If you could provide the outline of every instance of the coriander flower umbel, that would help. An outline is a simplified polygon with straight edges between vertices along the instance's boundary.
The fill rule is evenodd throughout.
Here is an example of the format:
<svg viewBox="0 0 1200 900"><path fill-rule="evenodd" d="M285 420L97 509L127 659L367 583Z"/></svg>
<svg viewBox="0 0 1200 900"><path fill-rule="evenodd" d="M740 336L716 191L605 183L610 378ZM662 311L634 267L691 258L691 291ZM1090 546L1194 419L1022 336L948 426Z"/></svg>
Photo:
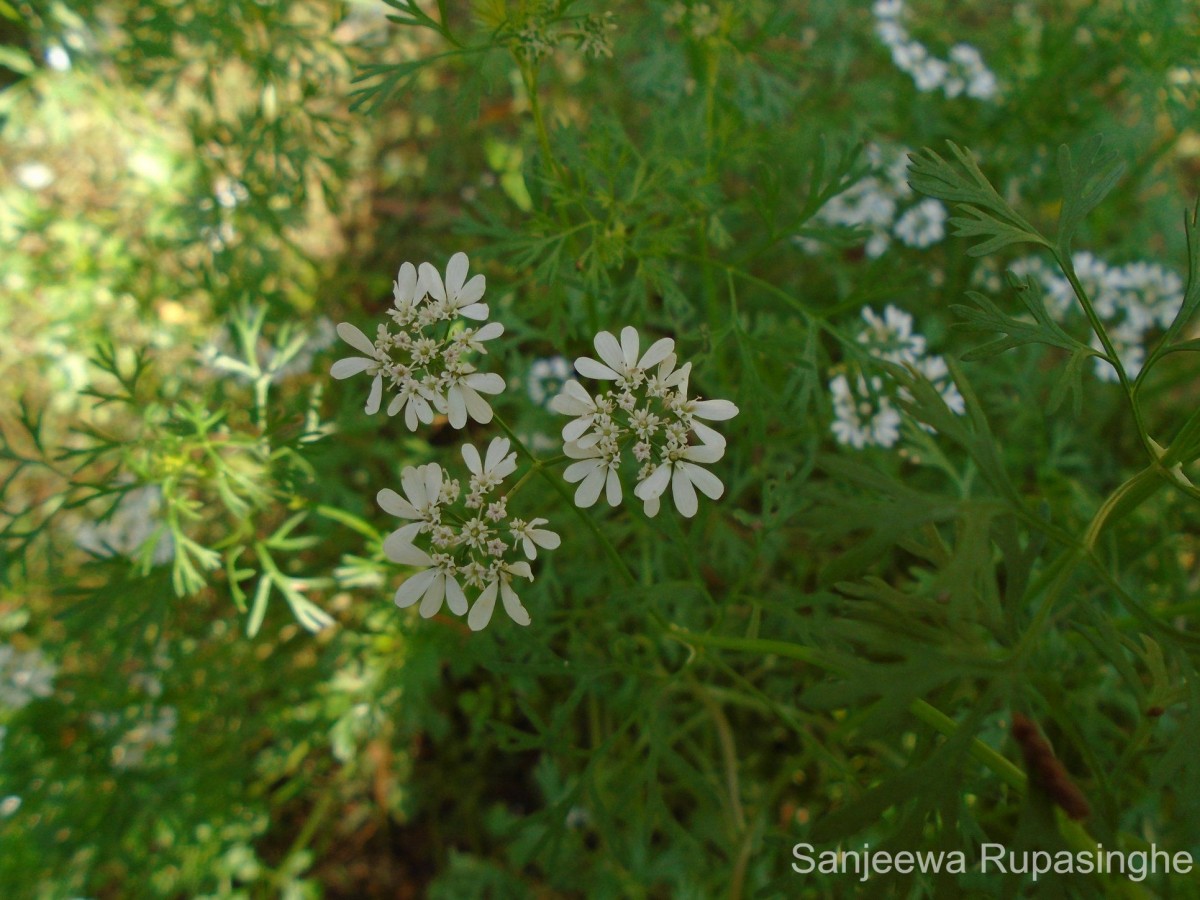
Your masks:
<svg viewBox="0 0 1200 900"><path fill-rule="evenodd" d="M725 438L704 422L728 420L738 413L737 407L727 400L706 400L688 396L691 363L678 367L672 338L661 338L642 353L639 335L633 327L625 327L619 339L607 331L597 335L594 344L601 361L581 356L574 366L581 375L616 385L594 396L576 381L568 381L550 405L552 410L573 418L562 430L565 454L574 461L564 470L565 481L578 484L574 498L577 506L590 507L604 494L610 506L619 505L623 496L620 469L627 449L639 465L635 495L643 501L646 515L654 516L659 510L659 498L669 485L680 513L689 518L698 511L694 487L714 500L720 497L724 488L719 479L697 464L717 462L725 452Z"/></svg>
<svg viewBox="0 0 1200 900"><path fill-rule="evenodd" d="M352 323L338 324L337 335L363 355L335 361L330 373L339 380L364 372L373 377L365 409L367 415L379 412L385 388L394 396L387 407L389 417L404 411L406 427L415 432L419 423L431 424L435 411L448 416L452 428L464 428L469 417L484 425L493 418L489 403L480 395L501 393L505 381L496 374L479 372L468 357L487 353L484 343L503 335L503 324L466 325L460 320L483 321L488 317L488 305L479 301L485 291L485 277L479 274L467 281L468 257L460 252L451 256L444 278L428 261L421 264L419 270L407 261L401 267L393 286L393 306L388 312L392 325L379 324L373 341Z"/></svg>
<svg viewBox="0 0 1200 900"><path fill-rule="evenodd" d="M514 578L534 579L529 562L513 558L520 549L529 560L536 558L536 548L553 549L560 545L558 534L538 526L548 524L545 518L508 519L508 496L498 494L502 481L516 470L516 457L507 438L494 438L482 454L471 444L463 444L462 455L470 475L465 498L458 481L437 463L405 468L400 475L406 497L390 489L380 490L376 500L386 512L409 521L387 537L383 545L384 554L395 563L422 568L402 583L395 596L395 603L402 608L418 604L421 617L434 617L445 605L456 615L468 615L468 626L477 631L489 624L498 597L511 620L526 626L531 620L512 585ZM467 598L467 588L478 592L473 603Z"/></svg>

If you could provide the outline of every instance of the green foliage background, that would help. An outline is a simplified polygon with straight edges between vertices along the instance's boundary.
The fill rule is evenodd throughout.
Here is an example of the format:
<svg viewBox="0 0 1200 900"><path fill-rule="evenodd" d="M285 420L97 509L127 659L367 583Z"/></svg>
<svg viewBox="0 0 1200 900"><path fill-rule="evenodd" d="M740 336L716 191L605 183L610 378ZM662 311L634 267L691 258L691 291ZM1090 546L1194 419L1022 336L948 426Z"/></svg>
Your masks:
<svg viewBox="0 0 1200 900"><path fill-rule="evenodd" d="M875 38L870 5L829 2L593 3L561 1L0 3L0 411L3 544L0 643L41 650L59 667L52 696L1 713L0 794L22 799L0 822L0 886L5 897L708 897L845 896L845 880L792 873L792 845L975 851L984 840L1018 847L1200 850L1200 675L1197 652L1196 329L1183 314L1136 377L1114 385L1092 378L1088 318L1051 322L1034 283L979 294L979 251L998 267L1036 249L1073 275L1071 250L1191 272L1185 312L1200 303L1195 197L1200 165L1200 23L1187 0L993 4L911 0L907 25L930 48L974 43L1004 84L997 103L920 92ZM329 380L331 323L378 320L400 261L444 263L459 248L487 275L492 316L507 329L490 361L511 383L494 408L530 444L554 439L563 422L527 396L523 379L535 358L587 355L598 330L673 336L699 393L739 404L719 473L727 494L691 520L629 507L576 510L540 479L521 490L564 538L521 594L534 622L523 630L500 618L478 635L446 616L425 621L389 602L405 573L380 551L390 525L373 500L407 465L454 460L463 434L362 415L361 382ZM863 141L919 151L908 174L915 190L957 205L960 237L869 258L860 233L828 225L819 210L869 172ZM852 363L910 388L903 448L851 450L832 440L828 374ZM925 380L869 357L854 338L861 307L902 306L951 366L968 411L956 417ZM1070 822L1024 766L1008 731L1014 711L1035 719L1093 808L1087 822ZM84 553L77 529L118 516L122 498L147 485L159 490L158 530L126 555ZM1194 896L1195 876L1170 879L1077 878L1032 886L1046 896ZM875 896L1007 896L1021 884L971 875L877 878ZM126 767L118 737L170 706L178 715L172 739ZM49 169L50 183L29 187L33 163ZM587 51L587 36L606 39L611 55ZM472 425L476 445L500 432Z"/></svg>

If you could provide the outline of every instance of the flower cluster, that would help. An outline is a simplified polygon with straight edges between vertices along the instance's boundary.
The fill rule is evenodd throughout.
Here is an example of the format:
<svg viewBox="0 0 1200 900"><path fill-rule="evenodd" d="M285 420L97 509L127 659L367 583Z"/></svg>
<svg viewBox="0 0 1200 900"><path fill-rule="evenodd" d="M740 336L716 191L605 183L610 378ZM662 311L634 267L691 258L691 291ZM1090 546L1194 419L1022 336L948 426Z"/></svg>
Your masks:
<svg viewBox="0 0 1200 900"><path fill-rule="evenodd" d="M584 357L575 360L575 370L585 377L613 383L613 388L593 396L577 381L568 381L550 408L574 419L562 429L565 454L575 461L563 473L569 483L579 482L574 501L581 507L593 506L602 491L611 507L622 502L621 463L627 448L639 466L634 494L643 501L646 515L657 515L661 496L669 485L677 510L687 518L696 514L698 506L696 490L716 500L725 490L721 480L700 465L718 461L725 452L725 438L704 422L727 420L739 413L737 407L727 400L703 400L687 396L691 363L678 367L672 338L661 338L642 353L637 330L626 326L618 339L609 332L600 332L593 341L600 360Z"/></svg>
<svg viewBox="0 0 1200 900"><path fill-rule="evenodd" d="M17 651L12 645L0 645L0 706L18 710L36 699L49 697L53 692L53 681L58 669L40 650Z"/></svg>
<svg viewBox="0 0 1200 900"><path fill-rule="evenodd" d="M873 144L865 149L873 172L828 201L817 214L818 221L835 226L866 229L870 234L864 249L869 258L877 258L887 250L893 237L910 247L925 248L942 240L945 235L946 210L942 203L932 198L923 199L902 210L903 206L911 201L913 193L907 182L908 151L903 148L885 151ZM801 241L811 251L818 247L815 243Z"/></svg>
<svg viewBox="0 0 1200 900"><path fill-rule="evenodd" d="M838 443L860 449L868 446L891 447L899 440L901 417L895 405L896 398L906 399L910 396L904 388L879 375L868 376L860 372L856 374L838 373L828 382L834 414L831 430ZM944 357L927 354L925 336L913 332L912 316L889 304L881 316L868 306L860 312L865 325L855 337L872 357L896 364L909 366L932 383L950 409L961 416L965 411L964 400L951 378ZM931 430L928 425L921 424L922 429Z"/></svg>
<svg viewBox="0 0 1200 900"><path fill-rule="evenodd" d="M1080 251L1072 255L1072 265L1097 314L1104 323L1124 368L1131 377L1136 377L1145 359L1144 339L1150 331L1169 327L1182 305L1185 286L1180 276L1160 265L1139 261L1120 266L1111 266L1091 253ZM1021 278L1032 277L1044 290L1047 310L1058 322L1066 322L1081 314L1081 308L1068 279L1037 256L1021 257L1010 264L1009 269ZM1002 286L997 273L981 266L976 275L976 282L998 293ZM1101 380L1113 382L1119 380L1116 371L1105 359L1095 358L1094 373ZM1099 338L1093 333L1090 341L1095 349L1101 349Z"/></svg>
<svg viewBox="0 0 1200 900"><path fill-rule="evenodd" d="M501 336L504 326L495 322L476 327L462 324L460 318L480 323L488 318L488 306L480 301L486 288L483 274L467 280L468 257L459 251L450 258L444 277L426 261L418 269L406 261L401 267L393 287L394 303L388 314L395 329L380 323L374 342L351 323L338 324L337 335L364 355L338 360L330 370L334 378L343 379L365 371L373 379L365 410L370 415L380 410L385 385L393 396L386 410L389 417L404 411L406 427L415 431L419 422L431 424L435 410L448 416L452 428L465 428L468 417L484 425L492 419L492 410L482 395L501 393L505 381L497 374L478 372L470 360L474 353L487 353L483 343Z"/></svg>
<svg viewBox="0 0 1200 900"><path fill-rule="evenodd" d="M957 43L949 50L949 59L944 60L932 55L926 47L910 35L901 20L906 10L903 0L877 0L873 6L876 35L889 50L894 64L911 77L921 92L941 91L948 99L963 95L982 100L995 100L1000 88L996 77L984 63L978 49L966 43Z"/></svg>
<svg viewBox="0 0 1200 900"><path fill-rule="evenodd" d="M394 562L425 568L407 579L396 592L395 603L403 609L418 603L421 617L435 616L445 604L455 615L467 615L469 628L478 632L490 622L498 596L510 618L521 626L531 622L512 585L514 578L534 579L528 561L536 558L538 548L553 549L560 545L559 535L543 528L546 518L522 519L509 517L507 496L498 492L501 482L516 470L516 457L507 438L494 438L483 456L472 444L463 444L462 455L470 474L464 495L462 485L437 463L405 468L400 475L404 496L391 489L380 490L376 499L383 510L409 522L392 533L384 542L384 554ZM473 603L469 603L463 586L480 591ZM510 559L519 549L526 559ZM420 538L428 550L415 545Z"/></svg>

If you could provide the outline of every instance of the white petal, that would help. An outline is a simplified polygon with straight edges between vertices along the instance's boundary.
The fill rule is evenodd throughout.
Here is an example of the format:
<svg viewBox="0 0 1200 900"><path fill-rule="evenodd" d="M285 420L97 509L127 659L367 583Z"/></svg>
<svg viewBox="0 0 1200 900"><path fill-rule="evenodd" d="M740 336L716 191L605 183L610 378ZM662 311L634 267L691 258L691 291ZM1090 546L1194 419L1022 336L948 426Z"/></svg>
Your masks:
<svg viewBox="0 0 1200 900"><path fill-rule="evenodd" d="M431 501L436 503L441 491L443 476L443 471L440 465L433 463L429 463L424 466L424 483L426 495Z"/></svg>
<svg viewBox="0 0 1200 900"><path fill-rule="evenodd" d="M693 420L691 427L702 444L718 447L726 447L726 438L715 430L699 421Z"/></svg>
<svg viewBox="0 0 1200 900"><path fill-rule="evenodd" d="M564 426L561 433L565 442L577 442L584 434L594 421L595 416L589 415L573 421Z"/></svg>
<svg viewBox="0 0 1200 900"><path fill-rule="evenodd" d="M635 496L645 500L658 497L665 491L670 481L673 466L669 463L662 463L652 473L635 488Z"/></svg>
<svg viewBox="0 0 1200 900"><path fill-rule="evenodd" d="M474 334L473 339L480 342L491 340L500 337L504 332L504 327L502 323L498 322L491 322L478 329Z"/></svg>
<svg viewBox="0 0 1200 900"><path fill-rule="evenodd" d="M405 425L411 431L415 432L418 428L419 410L415 399L407 404L405 411Z"/></svg>
<svg viewBox="0 0 1200 900"><path fill-rule="evenodd" d="M504 607L510 618L517 624L523 626L528 626L531 621L530 616L521 603L513 588L506 582L501 582L500 589Z"/></svg>
<svg viewBox="0 0 1200 900"><path fill-rule="evenodd" d="M457 291L458 307L465 307L475 303L484 295L486 287L485 275L478 274Z"/></svg>
<svg viewBox="0 0 1200 900"><path fill-rule="evenodd" d="M417 274L416 269L411 262L404 262L398 272L395 288L397 297L403 300L412 300L416 299Z"/></svg>
<svg viewBox="0 0 1200 900"><path fill-rule="evenodd" d="M606 498L609 505L614 507L620 504L622 497L622 488L618 473L615 468L606 466L607 471L606 484Z"/></svg>
<svg viewBox="0 0 1200 900"><path fill-rule="evenodd" d="M338 335L347 343L361 352L373 357L375 352L375 347L372 341L368 339L362 331L352 324L348 323L340 323L336 328Z"/></svg>
<svg viewBox="0 0 1200 900"><path fill-rule="evenodd" d="M472 631L479 631L486 627L492 616L499 587L498 581L493 581L483 590L470 610L468 618L468 625Z"/></svg>
<svg viewBox="0 0 1200 900"><path fill-rule="evenodd" d="M503 392L505 385L504 379L500 375L493 373L483 373L478 372L467 375L464 380L466 385L476 391L488 394L497 394Z"/></svg>
<svg viewBox="0 0 1200 900"><path fill-rule="evenodd" d="M472 303L457 310L458 314L462 317L478 321L486 320L489 314L489 308L487 304L481 303Z"/></svg>
<svg viewBox="0 0 1200 900"><path fill-rule="evenodd" d="M673 498L676 507L682 516L690 518L697 513L698 503L694 488L686 473L680 467L676 467L671 481Z"/></svg>
<svg viewBox="0 0 1200 900"><path fill-rule="evenodd" d="M419 269L418 294L427 294L439 301L444 301L446 296L441 276L437 269L427 262L422 262Z"/></svg>
<svg viewBox="0 0 1200 900"><path fill-rule="evenodd" d="M467 255L461 251L454 254L449 260L446 271L445 287L448 296L457 297L461 292L469 267L469 261Z"/></svg>
<svg viewBox="0 0 1200 900"><path fill-rule="evenodd" d="M724 491L724 485L718 477L709 471L686 461L680 461L677 465L684 470L693 485L709 498L715 500L720 498Z"/></svg>
<svg viewBox="0 0 1200 900"><path fill-rule="evenodd" d="M549 408L556 413L576 417L589 414L593 411L591 405L582 403L577 399L565 393L553 397L549 404Z"/></svg>
<svg viewBox="0 0 1200 900"><path fill-rule="evenodd" d="M416 603L425 593L438 571L432 569L427 569L410 576L397 590L394 601L399 608L406 608Z"/></svg>
<svg viewBox="0 0 1200 900"><path fill-rule="evenodd" d="M522 577L529 580L533 580L532 570L528 563L523 561L515 562L504 567L513 575Z"/></svg>
<svg viewBox="0 0 1200 900"><path fill-rule="evenodd" d="M502 437L498 437L491 440L488 447L484 464L486 469L490 471L496 468L509 452L511 444L508 438Z"/></svg>
<svg viewBox="0 0 1200 900"><path fill-rule="evenodd" d="M398 394L392 399L387 408L387 415L390 417L395 416L404 406L408 398L406 394Z"/></svg>
<svg viewBox="0 0 1200 900"><path fill-rule="evenodd" d="M662 338L654 343L646 352L637 364L640 369L647 370L661 362L668 357L672 353L674 346L674 340L670 338Z"/></svg>
<svg viewBox="0 0 1200 900"><path fill-rule="evenodd" d="M586 459L571 464L564 470L563 477L569 483L574 483L584 479L599 467L604 465L599 459Z"/></svg>
<svg viewBox="0 0 1200 900"><path fill-rule="evenodd" d="M621 345L622 359L625 369L635 367L638 360L638 353L640 342L638 332L631 326L627 326L622 329L621 336Z"/></svg>
<svg viewBox="0 0 1200 900"><path fill-rule="evenodd" d="M478 451L471 443L464 443L461 450L464 461L472 474L480 474L483 470L482 462Z"/></svg>
<svg viewBox="0 0 1200 900"><path fill-rule="evenodd" d="M453 576L446 575L446 602L451 611L455 614L460 616L466 614L468 610L468 602L464 593L461 587Z"/></svg>
<svg viewBox="0 0 1200 900"><path fill-rule="evenodd" d="M402 470L401 475L402 486L412 506L419 509L425 506L428 502L429 498L425 491L423 474L418 468L409 466Z"/></svg>
<svg viewBox="0 0 1200 900"><path fill-rule="evenodd" d="M376 375L373 381L372 385L364 410L366 414L372 415L378 412L382 398L382 392L383 388L381 375Z"/></svg>
<svg viewBox="0 0 1200 900"><path fill-rule="evenodd" d="M465 427L467 419L467 405L463 388L458 384L450 386L447 397L449 422L452 428L461 429Z"/></svg>
<svg viewBox="0 0 1200 900"><path fill-rule="evenodd" d="M614 370L588 357L581 357L575 360L574 366L577 372L585 377L601 380L616 380L619 376Z"/></svg>
<svg viewBox="0 0 1200 900"><path fill-rule="evenodd" d="M530 533L532 540L539 546L546 549L555 549L559 547L561 543L561 538L557 533L542 529L533 529Z"/></svg>
<svg viewBox="0 0 1200 900"><path fill-rule="evenodd" d="M473 420L481 424L488 424L494 416L489 404L473 389L469 386L464 386L462 389L468 412Z"/></svg>
<svg viewBox="0 0 1200 900"><path fill-rule="evenodd" d="M445 575L440 570L427 570L435 573L422 601L419 609L420 615L425 618L429 618L437 614L441 608L445 594Z"/></svg>
<svg viewBox="0 0 1200 900"><path fill-rule="evenodd" d="M396 517L408 519L417 519L421 516L410 502L391 489L385 488L377 493L377 503L384 511Z"/></svg>
<svg viewBox="0 0 1200 900"><path fill-rule="evenodd" d="M660 509L660 500L658 496L644 498L644 512L648 517L652 517L656 516Z"/></svg>
<svg viewBox="0 0 1200 900"><path fill-rule="evenodd" d="M568 442L563 446L564 454L570 458L575 459L594 459L599 456L599 451L589 446L584 446L576 442Z"/></svg>
<svg viewBox="0 0 1200 900"><path fill-rule="evenodd" d="M713 421L727 420L737 415L739 411L737 406L728 400L708 400L706 401L698 401L692 404L692 412L697 417Z"/></svg>
<svg viewBox="0 0 1200 900"><path fill-rule="evenodd" d="M605 474L607 466L602 463L598 463L580 484L575 493L574 502L579 508L588 508L595 504L605 483Z"/></svg>
<svg viewBox="0 0 1200 900"><path fill-rule="evenodd" d="M334 363L330 371L333 378L341 380L347 378L364 371L374 364L375 360L359 357L340 359Z"/></svg>
<svg viewBox="0 0 1200 900"><path fill-rule="evenodd" d="M407 526L394 532L385 539L383 546L385 556L393 562L404 565L417 566L430 566L433 562L432 558L424 551L414 546L411 541L415 534L405 532L413 526ZM422 523L412 523L419 529Z"/></svg>
<svg viewBox="0 0 1200 900"><path fill-rule="evenodd" d="M594 339L594 346L601 360L614 370L614 373L621 370L624 364L624 358L621 347L616 338L610 332L602 331Z"/></svg>
<svg viewBox="0 0 1200 900"><path fill-rule="evenodd" d="M720 460L724 455L726 447L723 443L718 445L710 444L704 444L687 447L683 452L683 458L692 462L710 464Z"/></svg>

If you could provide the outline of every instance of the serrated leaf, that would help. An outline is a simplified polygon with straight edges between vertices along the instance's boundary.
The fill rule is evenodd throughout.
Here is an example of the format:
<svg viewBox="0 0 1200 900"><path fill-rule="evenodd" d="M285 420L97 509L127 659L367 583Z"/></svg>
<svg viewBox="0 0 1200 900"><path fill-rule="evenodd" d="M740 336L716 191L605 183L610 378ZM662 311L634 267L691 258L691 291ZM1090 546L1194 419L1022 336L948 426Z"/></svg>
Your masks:
<svg viewBox="0 0 1200 900"><path fill-rule="evenodd" d="M987 295L968 290L967 295L977 307L956 304L951 307L964 321L953 326L967 331L991 333L1001 332L1004 336L971 350L961 358L966 361L987 358L1025 344L1042 344L1089 356L1098 354L1091 348L1071 336L1053 319L1044 305L1040 285L1032 278L1022 281L1010 275L1010 283L1026 310L1033 318L1032 322L1007 315Z"/></svg>
<svg viewBox="0 0 1200 900"><path fill-rule="evenodd" d="M1103 136L1098 135L1088 140L1082 151L1083 165L1077 167L1067 145L1061 145L1058 152L1058 164L1063 193L1063 202L1058 225L1056 244L1060 253L1065 257L1069 256L1071 240L1082 221L1106 196L1124 172L1125 166L1114 150L1104 148Z"/></svg>
<svg viewBox="0 0 1200 900"><path fill-rule="evenodd" d="M947 141L955 162L948 161L928 147L910 156L909 183L914 189L931 197L958 204L958 210L966 216L950 219L958 235L988 238L969 249L970 255L979 256L1013 244L1030 243L1051 247L1050 242L1004 200L980 169L970 151Z"/></svg>

